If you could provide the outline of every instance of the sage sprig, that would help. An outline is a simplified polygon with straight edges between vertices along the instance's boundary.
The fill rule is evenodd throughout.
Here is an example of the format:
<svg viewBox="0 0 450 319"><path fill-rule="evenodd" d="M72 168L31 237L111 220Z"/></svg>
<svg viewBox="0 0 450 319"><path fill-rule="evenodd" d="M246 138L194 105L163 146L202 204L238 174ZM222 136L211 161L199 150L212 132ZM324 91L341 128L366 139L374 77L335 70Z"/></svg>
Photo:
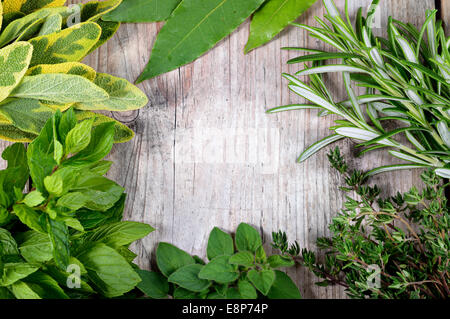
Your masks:
<svg viewBox="0 0 450 319"><path fill-rule="evenodd" d="M354 27L351 23L347 9L345 17L341 16L332 0L323 0L328 13L325 17L329 24L317 17L321 27L313 27L296 23L299 28L309 31L311 36L336 48L337 53L314 50L313 54L292 59L287 63L301 63L312 62L312 66L297 72L295 76L287 74L282 75L289 81L289 88L298 95L312 102L312 104L301 104L278 107L267 112L272 113L289 110L310 109L320 109L319 115L335 114L341 117L331 129L335 133L312 145L301 154L299 161L304 161L320 149L345 137L361 141L358 147L364 147L361 154L380 148L387 149L391 155L407 162L403 164L379 167L367 172L368 176L392 170L430 167L441 177L450 177L450 128L450 56L449 51L450 39L446 37L441 21L436 21L436 10L427 10L426 21L419 31L413 25L389 18L387 38L375 36L372 24L379 0L375 0L368 15L364 17L360 8ZM332 72L340 72L348 95L348 100L336 102L324 82L323 75ZM324 64L328 59L339 59L343 62L339 64ZM365 88L365 94L359 95L355 92L354 86ZM309 84L299 79L300 76L306 76L311 80ZM395 129L389 129L386 123L395 123ZM309 51L305 48L286 48L292 50ZM410 143L403 142L398 136L404 136Z"/></svg>
<svg viewBox="0 0 450 319"><path fill-rule="evenodd" d="M108 40L117 30L119 23L100 21L101 16L117 7L122 0L112 0L100 2L92 2L69 7L61 6L65 1L15 1L7 0L0 3L2 13L0 23L0 83L1 87L0 100L0 138L16 142L30 142L37 136L47 120L58 110L64 111L73 106L79 118L93 117L91 110L121 111L135 110L147 105L148 99L145 94L126 80L108 74L98 73L90 67L79 62L88 54ZM134 134L128 127L110 118L115 124L115 142L124 142L130 140ZM93 125L98 125L104 116L99 116ZM78 18L80 23L72 24Z"/></svg>

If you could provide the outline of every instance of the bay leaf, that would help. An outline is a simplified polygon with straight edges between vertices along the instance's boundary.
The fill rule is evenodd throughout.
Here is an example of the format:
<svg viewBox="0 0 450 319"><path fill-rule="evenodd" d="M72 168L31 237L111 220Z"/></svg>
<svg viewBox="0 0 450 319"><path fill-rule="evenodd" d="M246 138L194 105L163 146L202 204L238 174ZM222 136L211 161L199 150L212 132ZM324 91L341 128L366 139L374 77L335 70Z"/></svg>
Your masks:
<svg viewBox="0 0 450 319"><path fill-rule="evenodd" d="M128 22L136 23L141 22L154 22L166 20L171 14L181 0L166 0L162 1L158 0L149 0L145 1L139 0L123 0L119 7L112 11L104 15L102 19L107 21Z"/></svg>
<svg viewBox="0 0 450 319"><path fill-rule="evenodd" d="M180 4L173 12L160 32L154 45L149 63L137 81L138 83L148 79L175 69L193 61L213 47L218 42L228 35L235 29L262 4L265 0L212 0L208 1L188 0L184 0Z"/></svg>
<svg viewBox="0 0 450 319"><path fill-rule="evenodd" d="M318 0L268 0L253 16L250 28L250 33L248 42L245 48L245 54L256 48L268 42L303 13Z"/></svg>

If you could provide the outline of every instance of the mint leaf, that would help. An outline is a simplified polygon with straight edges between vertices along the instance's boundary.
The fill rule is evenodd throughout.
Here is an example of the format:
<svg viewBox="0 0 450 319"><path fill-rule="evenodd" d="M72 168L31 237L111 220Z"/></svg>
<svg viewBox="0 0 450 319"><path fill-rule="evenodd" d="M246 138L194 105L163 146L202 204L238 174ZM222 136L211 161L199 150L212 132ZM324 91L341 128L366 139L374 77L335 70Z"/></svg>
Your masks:
<svg viewBox="0 0 450 319"><path fill-rule="evenodd" d="M231 256L228 263L248 267L254 266L255 260L255 255L247 251L241 251Z"/></svg>
<svg viewBox="0 0 450 319"><path fill-rule="evenodd" d="M26 205L30 207L34 207L40 205L45 199L45 198L39 191L35 190L36 191L32 191L26 195L23 201Z"/></svg>
<svg viewBox="0 0 450 319"><path fill-rule="evenodd" d="M163 274L168 277L174 272L178 269L184 266L195 263L194 259L190 255L184 251L168 243L162 242L157 247L156 255L156 259L158 267Z"/></svg>
<svg viewBox="0 0 450 319"><path fill-rule="evenodd" d="M299 290L295 284L289 276L283 272L276 270L275 273L275 280L267 296L270 299L301 299L301 296Z"/></svg>
<svg viewBox="0 0 450 319"><path fill-rule="evenodd" d="M80 152L88 146L91 140L91 134L92 126L94 122L95 118L91 118L83 121L79 123L73 128L69 131L66 137L65 142L65 153L68 154L72 153L73 154Z"/></svg>
<svg viewBox="0 0 450 319"><path fill-rule="evenodd" d="M197 264L187 265L182 267L178 269L173 273L172 273L168 279L169 282L179 285L181 287L194 292L200 292L208 288L212 283L208 280L198 278L199 273L204 266Z"/></svg>
<svg viewBox="0 0 450 319"><path fill-rule="evenodd" d="M232 282L239 278L239 272L236 266L229 263L230 256L218 256L209 263L204 266L203 267L199 274L199 278L205 279L212 280L219 283L223 283L223 284Z"/></svg>
<svg viewBox="0 0 450 319"><path fill-rule="evenodd" d="M233 240L231 236L223 231L216 227L211 231L209 238L207 249L207 256L209 260L211 260L216 257L222 255L229 255L233 254L234 250Z"/></svg>
<svg viewBox="0 0 450 319"><path fill-rule="evenodd" d="M136 287L148 296L152 298L157 299L167 298L169 291L169 285L167 280L164 276L159 273L143 270L138 269L137 272L142 280Z"/></svg>
<svg viewBox="0 0 450 319"><path fill-rule="evenodd" d="M258 232L252 227L245 223L241 223L237 229L235 238L236 246L239 251L249 251L255 253L258 248L262 245L262 241Z"/></svg>
<svg viewBox="0 0 450 319"><path fill-rule="evenodd" d="M248 278L251 283L264 295L267 295L269 292L275 279L275 272L272 270L263 270L259 271L253 269L248 272Z"/></svg>

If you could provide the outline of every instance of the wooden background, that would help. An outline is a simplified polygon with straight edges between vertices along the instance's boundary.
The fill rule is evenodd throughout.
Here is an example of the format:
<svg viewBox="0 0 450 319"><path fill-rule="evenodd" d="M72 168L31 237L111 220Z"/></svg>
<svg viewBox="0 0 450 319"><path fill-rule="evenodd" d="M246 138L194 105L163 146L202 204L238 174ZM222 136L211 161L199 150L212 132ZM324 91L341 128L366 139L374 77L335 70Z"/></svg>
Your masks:
<svg viewBox="0 0 450 319"><path fill-rule="evenodd" d="M139 87L145 91L150 100L149 105L139 111L112 115L128 125L136 132L136 137L129 143L116 145L110 157L115 163L108 176L125 187L129 195L126 206L126 219L149 223L158 230L134 246L140 266L148 268L153 266L156 244L161 241L170 242L191 253L204 257L209 232L215 225L227 231L234 231L240 222L246 222L258 228L263 234L266 247L270 249L271 231L285 230L291 240L297 240L302 247L315 249L315 238L328 234L327 225L342 205L343 195L337 189L342 182L336 173L330 168L324 150L301 165L296 163L296 158L306 146L328 135L333 118L317 118L317 111L299 111L270 115L264 113L268 108L303 101L288 90L286 81L281 78L281 72L296 72L300 65L286 65L287 60L296 56L295 52L282 51L281 47L292 46L323 48L321 44L296 27L290 27L269 44L244 56L243 51L248 35L249 24L247 20L237 31L219 43L217 47L192 64L143 83ZM85 62L99 71L126 78L133 83L147 63L156 36L163 24L123 24L114 38L87 58ZM381 0L381 27L389 16L418 25L424 21L426 9L435 8L435 0ZM338 287L321 288L313 285L316 278L306 270L299 268L289 270L305 298L345 298L344 292ZM372 180L390 192L407 190L418 180L418 172L405 171L377 177ZM355 161L350 156L352 167L369 168L395 161L382 153L373 153ZM313 16L324 17L323 3L319 0L298 22L317 25ZM330 77L329 82L338 100L345 97L339 77ZM370 0L350 0L350 10L353 17L360 5L367 8ZM352 142L344 141L338 144L349 155L354 151ZM450 9L449 0L442 0L445 15ZM343 10L344 0L337 0L338 6ZM68 3L80 3L73 0Z"/></svg>

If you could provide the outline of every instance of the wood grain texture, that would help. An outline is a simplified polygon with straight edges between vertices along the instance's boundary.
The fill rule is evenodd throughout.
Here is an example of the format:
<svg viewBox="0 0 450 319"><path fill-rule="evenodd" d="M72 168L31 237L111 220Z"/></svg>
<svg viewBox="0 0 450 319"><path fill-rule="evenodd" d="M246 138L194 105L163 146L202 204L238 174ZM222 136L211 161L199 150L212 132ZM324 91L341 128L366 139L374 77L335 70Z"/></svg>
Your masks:
<svg viewBox="0 0 450 319"><path fill-rule="evenodd" d="M443 22L444 20L446 34L447 38L450 34L450 0L440 0L441 11L441 15Z"/></svg>
<svg viewBox="0 0 450 319"><path fill-rule="evenodd" d="M248 36L249 25L247 21L235 32L224 40L214 49L192 64L145 82L138 86L149 95L150 105L142 110L113 116L129 125L136 133L135 139L128 143L115 146L111 158L115 163L109 176L127 188L126 218L149 223L158 230L132 247L138 255L138 263L145 268L152 267L156 244L161 241L168 241L189 252L204 257L209 232L215 225L232 232L240 222L248 222L262 231L268 249L272 231L285 230L291 240L298 240L301 246L314 249L316 237L328 235L327 225L342 205L343 197L337 188L342 182L328 164L325 150L302 164L297 164L296 159L302 150L317 140L328 135L332 118L318 118L315 111L290 112L274 115L264 114L267 109L275 106L301 102L298 96L290 93L280 73L297 71L300 66L286 65L286 61L297 55L280 49L286 46L322 48L322 44L298 28L290 27L270 43L246 55L242 53ZM162 24L123 24L115 37L87 58L86 62L101 72L105 72L134 81L146 65L156 36ZM381 2L381 33L388 15L416 24L423 23L425 9L434 8L434 0L386 0ZM344 293L339 287L321 288L314 286L315 276L302 268L290 270L305 298L344 298ZM406 190L418 180L418 172L406 171L378 177L372 180L387 189L387 193ZM353 166L365 169L394 161L386 154L379 152L350 162ZM323 4L319 0L298 22L317 25L313 16L324 16ZM334 76L327 79L337 99L345 97L338 78ZM370 0L352 0L349 7L353 17L360 6L368 7ZM339 144L346 153L353 153L352 142L344 141ZM337 5L343 10L344 1L339 0Z"/></svg>

